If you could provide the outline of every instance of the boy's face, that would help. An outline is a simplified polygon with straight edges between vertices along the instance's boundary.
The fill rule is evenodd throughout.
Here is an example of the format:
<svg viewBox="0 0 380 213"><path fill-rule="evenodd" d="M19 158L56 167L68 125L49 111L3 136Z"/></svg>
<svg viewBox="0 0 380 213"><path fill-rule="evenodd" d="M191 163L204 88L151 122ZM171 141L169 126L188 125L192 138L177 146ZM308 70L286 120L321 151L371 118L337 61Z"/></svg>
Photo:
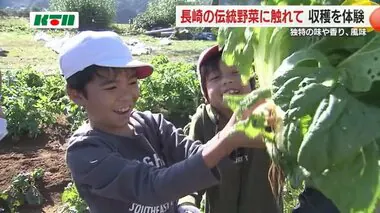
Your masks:
<svg viewBox="0 0 380 213"><path fill-rule="evenodd" d="M129 129L128 124L131 112L139 96L139 89L137 81L136 73L135 69L115 68L110 69L101 67L95 75L93 80L88 83L85 88L87 97L74 91L75 94L70 95L75 102L85 107L91 124L102 130L113 133L117 133L126 129Z"/></svg>
<svg viewBox="0 0 380 213"><path fill-rule="evenodd" d="M210 105L211 105L226 116L231 116L232 112L227 105L224 104L223 99L223 94L248 94L251 90L250 85L243 85L241 78L241 76L238 71L235 67L230 67L226 66L222 60L219 60L219 66L220 70L215 70L209 73L206 77L206 83L207 93Z"/></svg>

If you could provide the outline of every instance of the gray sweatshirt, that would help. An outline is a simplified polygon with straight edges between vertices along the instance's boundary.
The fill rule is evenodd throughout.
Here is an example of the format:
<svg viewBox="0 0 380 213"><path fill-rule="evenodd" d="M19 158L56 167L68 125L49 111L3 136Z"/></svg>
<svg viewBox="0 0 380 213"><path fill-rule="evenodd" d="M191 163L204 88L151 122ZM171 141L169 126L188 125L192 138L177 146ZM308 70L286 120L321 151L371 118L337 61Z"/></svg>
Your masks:
<svg viewBox="0 0 380 213"><path fill-rule="evenodd" d="M135 127L135 135L131 137L126 137L109 134L92 128L87 124L78 129L69 140L69 145L66 156L66 160L79 193L89 206L91 213L177 213L177 200L181 197L198 190L204 189L219 183L220 175L217 169L208 169L204 162L200 152L203 146L201 142L192 140L186 137L181 129L177 129L160 114L153 114L149 112L142 112L134 111L131 116L130 123Z"/></svg>

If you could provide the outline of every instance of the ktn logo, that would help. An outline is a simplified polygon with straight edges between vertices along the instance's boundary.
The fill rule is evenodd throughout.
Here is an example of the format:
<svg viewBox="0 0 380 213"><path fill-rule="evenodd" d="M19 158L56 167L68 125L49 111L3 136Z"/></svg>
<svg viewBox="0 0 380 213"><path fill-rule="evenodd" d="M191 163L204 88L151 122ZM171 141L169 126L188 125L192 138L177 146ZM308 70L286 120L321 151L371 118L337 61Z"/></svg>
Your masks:
<svg viewBox="0 0 380 213"><path fill-rule="evenodd" d="M79 13L77 12L31 12L30 15L30 27L33 28L78 28L79 26Z"/></svg>

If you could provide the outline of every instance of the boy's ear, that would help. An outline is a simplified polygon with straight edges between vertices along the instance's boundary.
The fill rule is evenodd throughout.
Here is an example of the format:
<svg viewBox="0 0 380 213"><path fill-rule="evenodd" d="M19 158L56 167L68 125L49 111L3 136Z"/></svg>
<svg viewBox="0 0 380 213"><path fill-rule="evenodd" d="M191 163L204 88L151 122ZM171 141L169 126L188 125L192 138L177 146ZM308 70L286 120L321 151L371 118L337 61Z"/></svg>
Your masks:
<svg viewBox="0 0 380 213"><path fill-rule="evenodd" d="M83 94L77 90L71 88L67 86L66 85L66 90L69 97L74 103L80 106L84 106L85 104L85 98Z"/></svg>
<svg viewBox="0 0 380 213"><path fill-rule="evenodd" d="M210 104L207 98L205 97L203 97L204 103L206 104Z"/></svg>

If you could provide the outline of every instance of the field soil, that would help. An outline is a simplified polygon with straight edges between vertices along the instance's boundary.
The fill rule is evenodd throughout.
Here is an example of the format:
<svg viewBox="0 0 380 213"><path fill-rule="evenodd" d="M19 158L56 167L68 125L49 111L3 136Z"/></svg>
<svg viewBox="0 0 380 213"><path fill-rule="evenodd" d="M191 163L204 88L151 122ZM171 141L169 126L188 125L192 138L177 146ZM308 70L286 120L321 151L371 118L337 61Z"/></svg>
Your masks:
<svg viewBox="0 0 380 213"><path fill-rule="evenodd" d="M69 135L61 130L62 131L51 131L38 137L33 139L26 137L16 139L8 138L0 142L0 190L3 190L10 186L13 177L18 174L24 172L31 172L37 168L42 168L45 172L42 180L37 183L37 187L44 197L45 203L41 206L25 206L18 210L21 213L39 213L43 212L50 213L56 213L61 203L61 195L65 187L71 181L69 171L65 164L65 151L66 145L65 140Z"/></svg>

